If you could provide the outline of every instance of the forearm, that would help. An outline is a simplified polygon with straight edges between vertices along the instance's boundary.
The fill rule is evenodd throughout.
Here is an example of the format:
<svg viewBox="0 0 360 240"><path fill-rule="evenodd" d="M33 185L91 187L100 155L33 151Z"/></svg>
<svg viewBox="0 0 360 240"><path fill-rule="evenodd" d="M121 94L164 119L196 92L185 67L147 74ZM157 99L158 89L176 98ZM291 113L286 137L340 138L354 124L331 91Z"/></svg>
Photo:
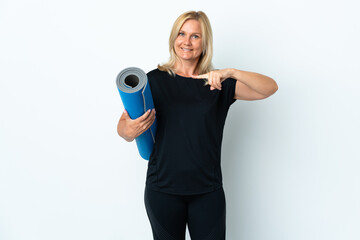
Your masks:
<svg viewBox="0 0 360 240"><path fill-rule="evenodd" d="M118 135L128 142L131 142L135 139L133 138L132 138L126 135L125 132L125 125L124 120L119 120L119 122L117 126L117 129Z"/></svg>
<svg viewBox="0 0 360 240"><path fill-rule="evenodd" d="M278 87L275 81L271 78L261 74L257 73L244 71L232 68L230 68L229 70L228 68L229 77L236 79L236 80L241 82L260 94L267 96L271 95L277 91Z"/></svg>

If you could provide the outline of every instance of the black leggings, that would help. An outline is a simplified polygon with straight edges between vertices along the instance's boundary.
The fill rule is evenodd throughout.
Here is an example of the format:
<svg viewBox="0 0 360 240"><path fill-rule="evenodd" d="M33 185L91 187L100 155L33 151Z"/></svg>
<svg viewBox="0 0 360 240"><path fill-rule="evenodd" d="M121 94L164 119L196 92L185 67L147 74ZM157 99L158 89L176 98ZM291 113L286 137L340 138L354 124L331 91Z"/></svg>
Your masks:
<svg viewBox="0 0 360 240"><path fill-rule="evenodd" d="M188 196L174 195L160 192L152 190L146 187L145 190L145 206L152 228L154 240L184 240L185 238L186 223L187 223L190 235L192 240L225 240L225 219L226 210L225 197L223 188L208 193Z"/></svg>

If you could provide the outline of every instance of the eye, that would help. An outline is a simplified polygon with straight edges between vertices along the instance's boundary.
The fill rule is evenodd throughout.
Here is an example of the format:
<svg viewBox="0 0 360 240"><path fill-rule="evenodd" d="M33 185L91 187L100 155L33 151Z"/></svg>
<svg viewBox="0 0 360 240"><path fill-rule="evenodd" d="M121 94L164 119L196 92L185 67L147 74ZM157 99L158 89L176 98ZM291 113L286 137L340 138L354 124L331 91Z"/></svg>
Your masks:
<svg viewBox="0 0 360 240"><path fill-rule="evenodd" d="M197 35L193 35L192 38L197 39L200 37Z"/></svg>
<svg viewBox="0 0 360 240"><path fill-rule="evenodd" d="M178 35L181 36L185 36L185 33L181 32L180 31Z"/></svg>

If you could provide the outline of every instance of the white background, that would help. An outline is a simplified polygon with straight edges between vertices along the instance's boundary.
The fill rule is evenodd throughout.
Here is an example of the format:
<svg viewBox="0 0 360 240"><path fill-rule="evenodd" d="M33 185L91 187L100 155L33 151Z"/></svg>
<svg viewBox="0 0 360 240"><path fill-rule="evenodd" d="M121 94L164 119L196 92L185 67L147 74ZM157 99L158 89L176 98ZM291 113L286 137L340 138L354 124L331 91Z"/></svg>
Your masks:
<svg viewBox="0 0 360 240"><path fill-rule="evenodd" d="M0 0L0 236L0 240L111 240L120 239L151 240L152 236L143 201L144 186L147 162L139 157L135 142L127 143L116 134L116 124L124 108L115 85L115 77L124 67L137 66L148 72L168 59L168 38L172 24L179 15L188 10L204 10L209 17L214 31L214 64L216 68L232 67L264 74L274 78L279 86L278 92L269 98L261 101L238 101L232 105L225 126L222 153L222 164L227 204L227 240L360 240L360 215L359 92L360 20L357 1L306 0L298 1L273 0L229 1L157 1L73 0L51 1L40 0L24 1Z"/></svg>

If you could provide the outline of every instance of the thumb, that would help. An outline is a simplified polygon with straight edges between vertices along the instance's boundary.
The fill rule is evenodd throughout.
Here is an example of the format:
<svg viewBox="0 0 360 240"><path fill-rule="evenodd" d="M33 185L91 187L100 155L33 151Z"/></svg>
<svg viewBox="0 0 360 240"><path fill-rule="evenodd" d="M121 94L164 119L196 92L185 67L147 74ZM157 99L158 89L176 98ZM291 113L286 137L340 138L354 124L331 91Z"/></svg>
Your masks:
<svg viewBox="0 0 360 240"><path fill-rule="evenodd" d="M126 119L131 119L126 109L124 109L123 113L121 117L121 118Z"/></svg>

